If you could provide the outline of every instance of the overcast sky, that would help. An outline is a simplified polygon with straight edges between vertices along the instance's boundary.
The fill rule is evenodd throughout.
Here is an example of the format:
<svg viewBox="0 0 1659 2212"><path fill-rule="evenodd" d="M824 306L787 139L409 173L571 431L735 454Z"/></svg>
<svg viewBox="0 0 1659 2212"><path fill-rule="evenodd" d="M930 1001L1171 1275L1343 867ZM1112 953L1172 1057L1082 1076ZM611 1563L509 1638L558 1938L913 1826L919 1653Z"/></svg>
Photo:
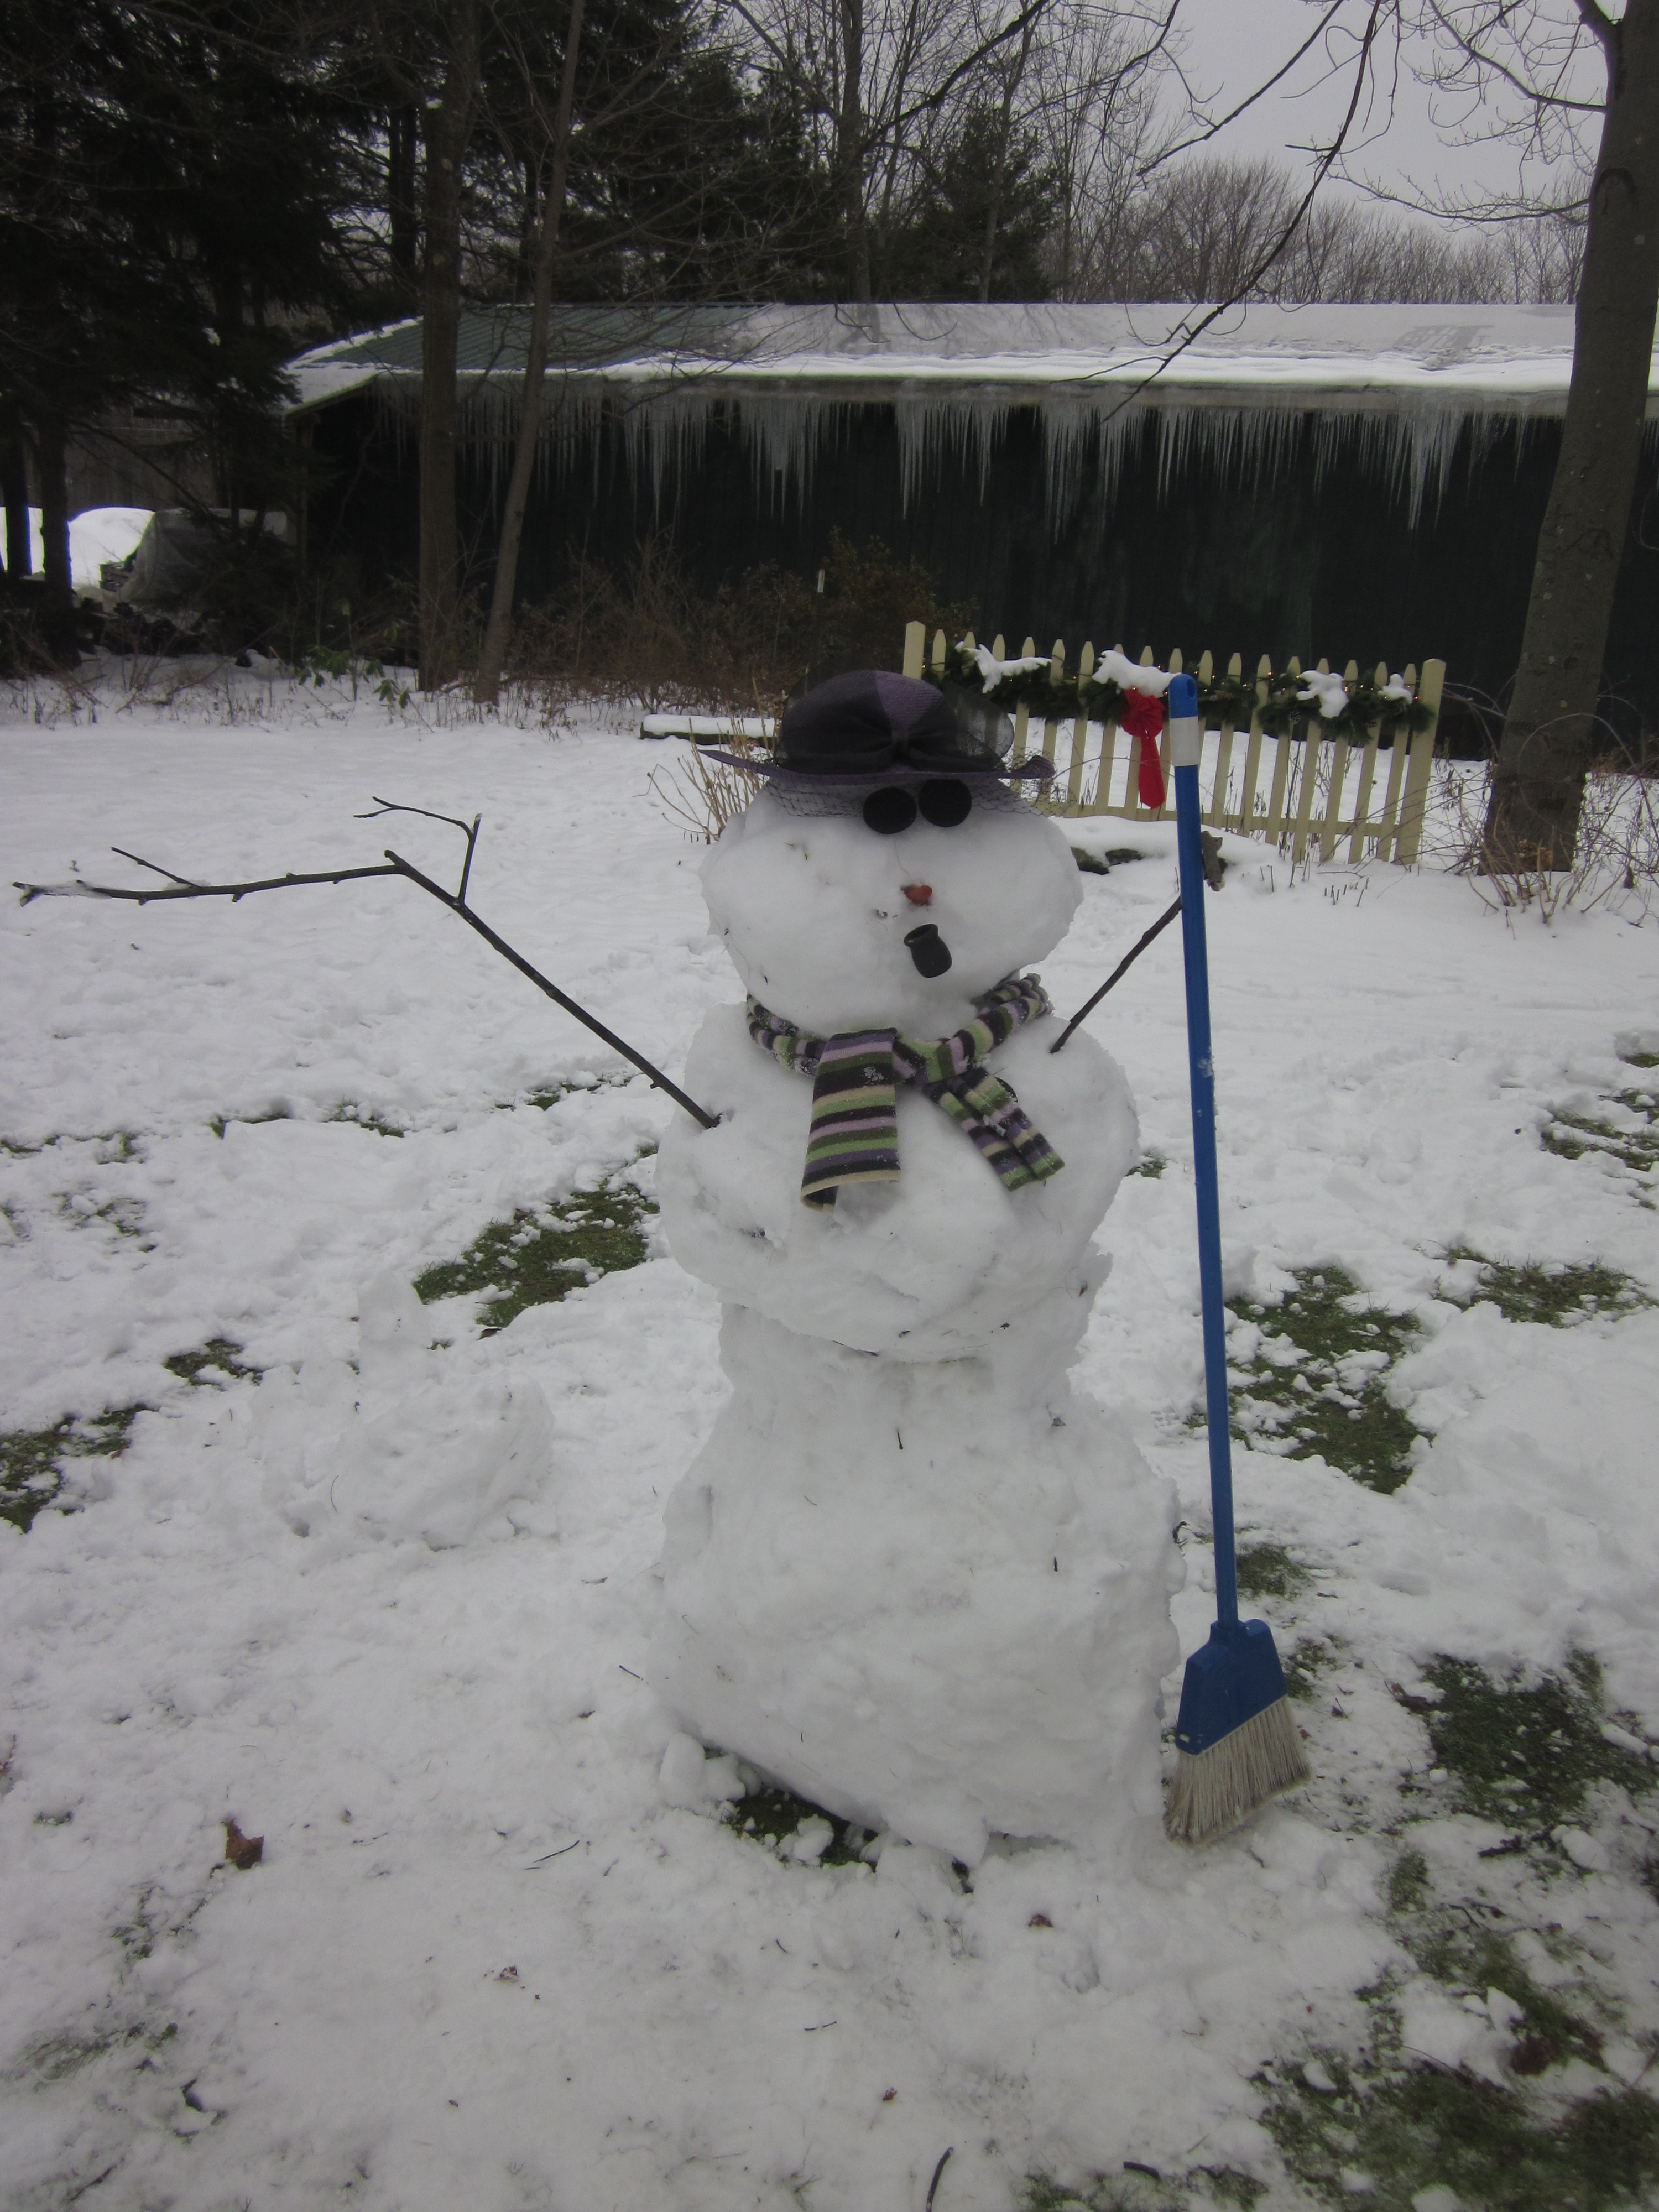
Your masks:
<svg viewBox="0 0 1659 2212"><path fill-rule="evenodd" d="M1429 93L1405 66L1389 111L1386 81L1381 96L1351 136L1351 170L1400 190L1412 181L1431 195L1435 187L1514 191L1520 175L1516 152L1509 147L1459 148L1436 130ZM1199 89L1215 95L1217 112L1229 107L1269 76L1311 32L1321 9L1308 0L1182 0L1177 21L1185 33L1183 64ZM1340 34L1325 48L1316 48L1294 71L1215 141L1216 147L1248 158L1271 153L1302 167L1310 160L1304 149L1334 134L1351 94L1352 40ZM1366 11L1361 0L1352 0L1338 24L1363 22ZM1572 15L1571 0L1550 0L1551 11ZM1383 70L1385 79L1394 75L1391 51Z"/></svg>

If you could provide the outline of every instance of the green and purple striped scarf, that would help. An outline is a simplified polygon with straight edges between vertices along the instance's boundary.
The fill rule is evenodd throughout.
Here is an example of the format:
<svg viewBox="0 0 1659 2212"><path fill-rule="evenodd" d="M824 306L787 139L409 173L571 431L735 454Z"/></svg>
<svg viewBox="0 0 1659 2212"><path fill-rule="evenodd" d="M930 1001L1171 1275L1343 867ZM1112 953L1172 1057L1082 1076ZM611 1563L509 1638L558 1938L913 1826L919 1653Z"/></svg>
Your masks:
<svg viewBox="0 0 1659 2212"><path fill-rule="evenodd" d="M843 1183L896 1180L899 1174L896 1125L896 1085L913 1083L957 1122L1010 1191L1055 1175L1065 1163L1024 1112L1012 1089L981 1065L986 1055L1025 1023L1053 1010L1035 974L1006 980L974 1001L977 1018L949 1036L930 1042L909 1037L890 1029L874 1029L821 1039L805 1033L749 998L750 1032L784 1067L813 1079L811 1127L800 1200L811 1208L832 1209Z"/></svg>

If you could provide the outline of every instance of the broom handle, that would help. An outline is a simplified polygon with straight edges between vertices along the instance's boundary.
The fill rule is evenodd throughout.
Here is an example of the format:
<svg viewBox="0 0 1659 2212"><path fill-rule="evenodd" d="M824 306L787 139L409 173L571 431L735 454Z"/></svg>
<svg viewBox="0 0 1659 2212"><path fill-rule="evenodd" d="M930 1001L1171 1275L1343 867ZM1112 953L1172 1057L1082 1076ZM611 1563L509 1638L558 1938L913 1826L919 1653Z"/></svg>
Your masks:
<svg viewBox="0 0 1659 2212"><path fill-rule="evenodd" d="M1237 1608L1215 1124L1215 1109L1207 971L1199 781L1202 735L1194 679L1177 674L1170 686L1170 750L1176 790L1206 1388L1218 1619L1224 1626L1237 1622Z"/></svg>

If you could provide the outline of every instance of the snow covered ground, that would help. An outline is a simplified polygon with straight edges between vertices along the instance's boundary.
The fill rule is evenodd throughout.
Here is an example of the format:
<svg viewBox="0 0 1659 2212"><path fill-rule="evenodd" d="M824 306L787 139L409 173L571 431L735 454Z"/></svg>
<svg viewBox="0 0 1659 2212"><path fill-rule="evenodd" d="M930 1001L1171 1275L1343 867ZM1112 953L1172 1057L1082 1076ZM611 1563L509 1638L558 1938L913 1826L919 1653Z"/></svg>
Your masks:
<svg viewBox="0 0 1659 2212"><path fill-rule="evenodd" d="M1653 1888L1659 1322L1650 1062L1659 1048L1659 931L1606 912L1508 924L1449 875L1334 867L1294 882L1267 848L1231 840L1228 882L1209 907L1247 1579L1291 1666L1316 1782L1201 1855L1145 1831L1109 1865L1055 1846L996 1847L972 1875L902 1843L848 1851L801 1808L702 1802L641 1674L663 1502L721 1402L714 1303L641 1221L647 1254L481 1335L478 1298L408 1288L499 1225L603 1186L629 1219L671 1107L431 901L395 882L145 908L50 899L5 908L1 1411L14 1476L69 1444L54 1501L0 1522L1 2197L9 2209L366 2205L379 2212L925 2211L1361 2202L1393 2208L1655 2202L1659 2114L1641 2084L1659 2044L1659 1908ZM673 1075L706 1008L739 994L702 914L692 847L645 789L667 750L595 715L559 732L475 724L242 676L132 703L112 677L80 699L13 693L3 720L5 879L143 881L110 847L209 879L373 862L386 844L453 882L461 838L415 815L356 820L380 797L483 821L471 896L485 920ZM1173 933L1093 1018L1137 1097L1146 1154L1102 1232L1115 1261L1078 1371L1180 1489L1182 1649L1201 1642L1212 1609L1184 1039ZM1095 822L1079 841L1146 855L1085 879L1085 907L1043 977L1062 1011L1079 1001L1174 895L1171 833ZM264 1845L246 1872L224 1860L226 1820Z"/></svg>

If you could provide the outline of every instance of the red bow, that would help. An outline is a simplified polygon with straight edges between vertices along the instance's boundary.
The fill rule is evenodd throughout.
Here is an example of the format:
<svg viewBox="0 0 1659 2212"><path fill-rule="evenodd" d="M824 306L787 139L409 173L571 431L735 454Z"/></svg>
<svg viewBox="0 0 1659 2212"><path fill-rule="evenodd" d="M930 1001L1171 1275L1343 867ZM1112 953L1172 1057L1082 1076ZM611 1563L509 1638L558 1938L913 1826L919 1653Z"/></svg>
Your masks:
<svg viewBox="0 0 1659 2212"><path fill-rule="evenodd" d="M1164 726L1164 703L1161 698L1135 690L1126 690L1118 714L1119 726L1139 740L1139 794L1143 805L1152 810L1162 809L1165 800L1165 787L1158 748Z"/></svg>

